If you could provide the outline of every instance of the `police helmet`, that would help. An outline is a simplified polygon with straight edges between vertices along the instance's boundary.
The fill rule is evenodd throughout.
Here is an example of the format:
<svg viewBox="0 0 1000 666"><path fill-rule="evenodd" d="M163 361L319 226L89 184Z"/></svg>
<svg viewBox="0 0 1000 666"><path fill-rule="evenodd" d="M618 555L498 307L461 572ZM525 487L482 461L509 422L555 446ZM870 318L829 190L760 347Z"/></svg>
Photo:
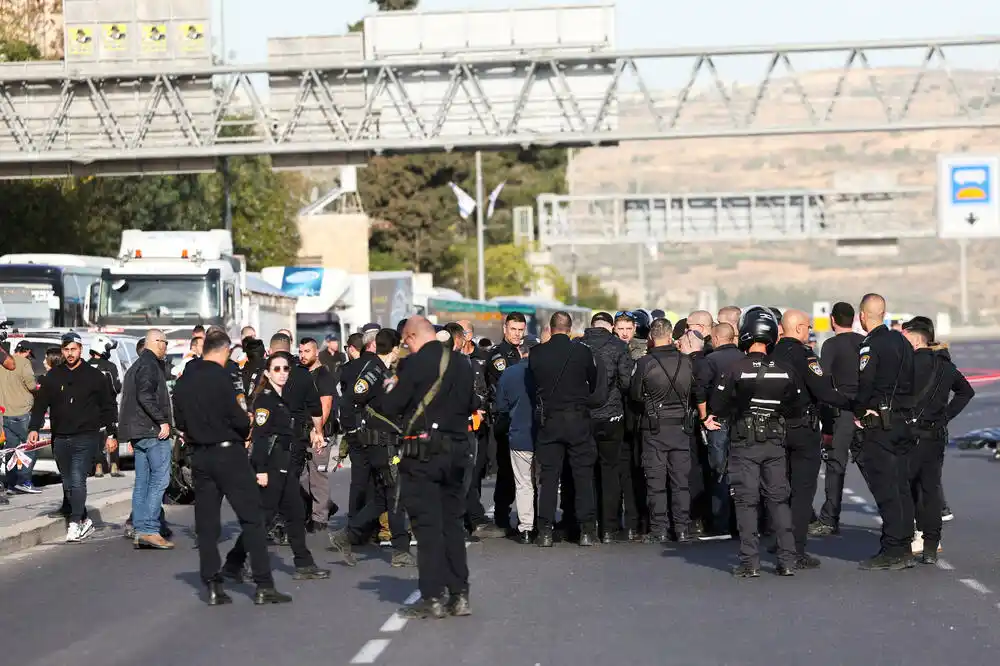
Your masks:
<svg viewBox="0 0 1000 666"><path fill-rule="evenodd" d="M771 308L756 306L748 309L741 317L739 335L739 348L745 352L755 343L762 343L766 345L769 354L778 340L778 322Z"/></svg>
<svg viewBox="0 0 1000 666"><path fill-rule="evenodd" d="M90 349L91 353L101 356L109 354L111 350L115 349L118 345L117 341L106 335L101 334L94 337L90 345Z"/></svg>
<svg viewBox="0 0 1000 666"><path fill-rule="evenodd" d="M635 327L635 337L641 339L648 339L652 318L649 312L643 309L636 309L631 312Z"/></svg>

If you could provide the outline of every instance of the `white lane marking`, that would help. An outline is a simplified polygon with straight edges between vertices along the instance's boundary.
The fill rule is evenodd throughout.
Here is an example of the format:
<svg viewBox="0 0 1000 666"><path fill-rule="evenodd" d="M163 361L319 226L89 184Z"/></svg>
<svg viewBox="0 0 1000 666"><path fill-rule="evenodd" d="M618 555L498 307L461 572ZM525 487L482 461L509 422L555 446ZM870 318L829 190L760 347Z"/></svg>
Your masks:
<svg viewBox="0 0 1000 666"><path fill-rule="evenodd" d="M992 594L991 590L984 585L978 581L974 579L960 579L959 583L960 582L968 587L973 590L981 594Z"/></svg>
<svg viewBox="0 0 1000 666"><path fill-rule="evenodd" d="M421 597L419 589L411 593L404 602L404 605L410 605L416 603Z"/></svg>
<svg viewBox="0 0 1000 666"><path fill-rule="evenodd" d="M863 503L861 507L862 511L867 512L865 513L873 514L877 513L877 508L872 506L867 503Z"/></svg>
<svg viewBox="0 0 1000 666"><path fill-rule="evenodd" d="M850 501L856 504L866 505L867 503L865 499L859 496L855 495L851 495L846 498Z"/></svg>
<svg viewBox="0 0 1000 666"><path fill-rule="evenodd" d="M385 639L373 639L368 641L352 659L349 663L354 664L370 664L375 662L376 660L388 646L391 640Z"/></svg>
<svg viewBox="0 0 1000 666"><path fill-rule="evenodd" d="M954 566L945 560L939 559L936 564L937 567L943 570L950 571L954 570Z"/></svg>
<svg viewBox="0 0 1000 666"><path fill-rule="evenodd" d="M382 633L393 633L401 631L406 625L408 621L407 619L400 616L397 612L390 616L382 626L379 631Z"/></svg>
<svg viewBox="0 0 1000 666"><path fill-rule="evenodd" d="M881 516L873 516L873 519L880 525L884 524L883 523L883 518L882 520Z"/></svg>
<svg viewBox="0 0 1000 666"><path fill-rule="evenodd" d="M855 495L855 493L852 489L844 487L843 492L846 495Z"/></svg>

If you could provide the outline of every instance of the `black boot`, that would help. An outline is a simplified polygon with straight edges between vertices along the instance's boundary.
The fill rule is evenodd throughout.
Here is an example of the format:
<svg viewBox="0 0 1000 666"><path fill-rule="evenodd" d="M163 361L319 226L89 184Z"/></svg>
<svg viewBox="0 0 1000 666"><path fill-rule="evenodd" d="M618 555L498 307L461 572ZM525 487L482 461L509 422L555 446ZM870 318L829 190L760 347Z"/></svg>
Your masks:
<svg viewBox="0 0 1000 666"><path fill-rule="evenodd" d="M254 601L255 605L263 605L289 603L292 601L292 597L281 593L272 587L258 587L255 594Z"/></svg>
<svg viewBox="0 0 1000 666"><path fill-rule="evenodd" d="M209 606L217 606L232 603L232 600L224 590L222 582L214 581L208 584L209 596L207 602Z"/></svg>
<svg viewBox="0 0 1000 666"><path fill-rule="evenodd" d="M554 540L553 535L553 530L551 526L544 526L539 529L538 539L537 537L536 543L538 547L553 547Z"/></svg>
<svg viewBox="0 0 1000 666"><path fill-rule="evenodd" d="M896 571L906 569L914 566L914 562L911 554L892 555L884 552L881 552L874 557L859 564L859 568L863 570L891 570Z"/></svg>
<svg viewBox="0 0 1000 666"><path fill-rule="evenodd" d="M448 611L445 607L440 598L433 598L429 599L422 599L413 605L405 606L398 611L399 616L406 619L442 619L448 616Z"/></svg>
<svg viewBox="0 0 1000 666"><path fill-rule="evenodd" d="M602 536L601 541L605 545L614 543L615 538L613 537L615 536L613 532L605 531Z"/></svg>
<svg viewBox="0 0 1000 666"><path fill-rule="evenodd" d="M456 617L459 617L471 615L471 607L469 601L468 592L463 592L451 595L446 608L449 614Z"/></svg>
<svg viewBox="0 0 1000 666"><path fill-rule="evenodd" d="M578 544L582 547L588 547L596 545L598 542L597 529L595 524L584 524L581 528L580 536Z"/></svg>
<svg viewBox="0 0 1000 666"><path fill-rule="evenodd" d="M733 569L732 573L734 577L741 578L755 578L760 576L759 566L748 563L743 563Z"/></svg>
<svg viewBox="0 0 1000 666"><path fill-rule="evenodd" d="M693 542L695 540L689 532L685 529L681 528L676 530L674 534L675 542L679 544L685 544Z"/></svg>
<svg viewBox="0 0 1000 666"><path fill-rule="evenodd" d="M937 564L938 560L938 548L939 544L931 541L925 541L923 551L920 557L920 562L923 564Z"/></svg>
<svg viewBox="0 0 1000 666"><path fill-rule="evenodd" d="M319 580L328 579L330 575L330 571L327 569L321 569L314 564L306 567L296 567L293 577L294 580Z"/></svg>

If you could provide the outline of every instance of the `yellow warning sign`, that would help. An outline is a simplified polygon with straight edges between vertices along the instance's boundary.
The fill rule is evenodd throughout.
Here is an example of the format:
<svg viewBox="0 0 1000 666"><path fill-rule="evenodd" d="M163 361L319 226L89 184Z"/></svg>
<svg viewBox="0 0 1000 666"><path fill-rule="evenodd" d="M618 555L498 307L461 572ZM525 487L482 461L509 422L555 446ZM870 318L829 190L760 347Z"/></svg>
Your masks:
<svg viewBox="0 0 1000 666"><path fill-rule="evenodd" d="M166 24L142 24L142 51L149 53L166 52L168 45L168 38Z"/></svg>
<svg viewBox="0 0 1000 666"><path fill-rule="evenodd" d="M68 51L71 56L92 56L94 53L94 44L93 27L79 26L77 27L67 27L68 43Z"/></svg>
<svg viewBox="0 0 1000 666"><path fill-rule="evenodd" d="M127 49L128 39L128 26L124 24L119 24L105 24L102 28L103 36L102 51L122 51Z"/></svg>
<svg viewBox="0 0 1000 666"><path fill-rule="evenodd" d="M205 25L200 23L189 23L187 24L181 24L179 28L181 43L181 50L187 53L207 52L208 46L205 31Z"/></svg>

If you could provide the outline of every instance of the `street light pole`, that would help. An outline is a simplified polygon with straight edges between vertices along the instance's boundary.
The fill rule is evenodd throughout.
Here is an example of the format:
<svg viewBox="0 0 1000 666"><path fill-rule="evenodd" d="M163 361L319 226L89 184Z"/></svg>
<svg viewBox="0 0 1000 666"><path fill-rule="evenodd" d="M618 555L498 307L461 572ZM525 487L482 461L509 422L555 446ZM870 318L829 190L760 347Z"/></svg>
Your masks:
<svg viewBox="0 0 1000 666"><path fill-rule="evenodd" d="M476 203L477 225L476 233L477 237L478 283L478 300L482 301L486 299L485 272L484 247L484 188L482 168L482 156L481 151L476 151L475 157L476 169Z"/></svg>

